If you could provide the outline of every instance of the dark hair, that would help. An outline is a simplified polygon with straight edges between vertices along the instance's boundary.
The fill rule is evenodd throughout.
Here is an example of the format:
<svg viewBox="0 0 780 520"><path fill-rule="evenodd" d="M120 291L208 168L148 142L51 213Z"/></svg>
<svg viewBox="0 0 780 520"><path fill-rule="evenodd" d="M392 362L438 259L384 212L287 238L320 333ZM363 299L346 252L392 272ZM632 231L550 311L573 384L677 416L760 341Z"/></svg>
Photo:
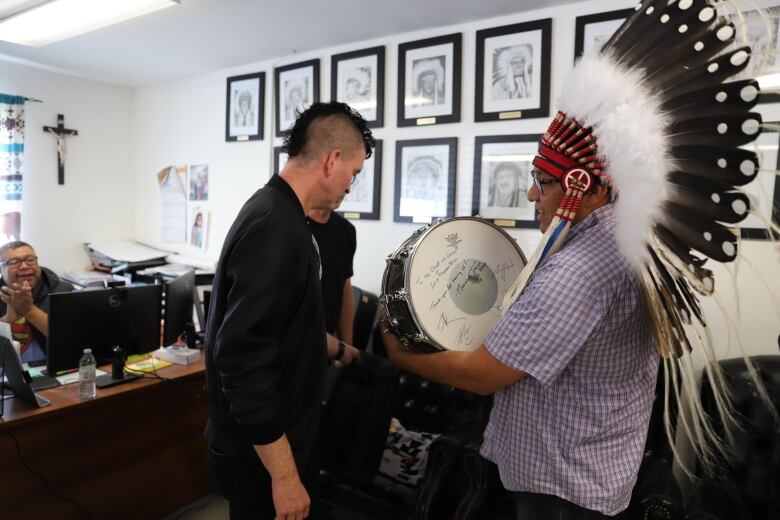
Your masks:
<svg viewBox="0 0 780 520"><path fill-rule="evenodd" d="M18 241L12 241L8 242L0 247L0 256L10 250L15 250L22 247L29 247L30 249L34 249L31 245L23 241L16 240Z"/></svg>
<svg viewBox="0 0 780 520"><path fill-rule="evenodd" d="M370 158L375 145L375 141L367 122L361 115L347 104L335 101L325 103L319 102L313 104L298 116L292 127L284 133L283 149L287 152L289 158L300 156L305 151L309 135L309 129L312 123L318 119L334 117L346 122L350 122L356 131L360 134L365 150L365 158Z"/></svg>

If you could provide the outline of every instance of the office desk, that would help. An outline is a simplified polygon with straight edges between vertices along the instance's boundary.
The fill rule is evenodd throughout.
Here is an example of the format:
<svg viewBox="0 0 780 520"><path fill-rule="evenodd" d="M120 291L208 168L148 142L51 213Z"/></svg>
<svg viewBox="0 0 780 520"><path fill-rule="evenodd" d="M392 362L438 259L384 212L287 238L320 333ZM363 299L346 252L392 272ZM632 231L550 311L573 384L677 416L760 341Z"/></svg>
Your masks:
<svg viewBox="0 0 780 520"><path fill-rule="evenodd" d="M74 500L93 519L135 519L160 518L208 492L210 488L206 465L206 447L202 434L208 411L203 357L199 362L189 366L176 365L159 370L159 375L170 380L141 379L111 388L97 390L97 398L87 401L78 400L76 383L39 392L53 403L48 407L37 409L15 398L6 401L5 415L0 420L0 513L5 518L35 519L40 518L86 518L73 503L56 498L54 494ZM51 489L38 477L30 469L47 479Z"/></svg>

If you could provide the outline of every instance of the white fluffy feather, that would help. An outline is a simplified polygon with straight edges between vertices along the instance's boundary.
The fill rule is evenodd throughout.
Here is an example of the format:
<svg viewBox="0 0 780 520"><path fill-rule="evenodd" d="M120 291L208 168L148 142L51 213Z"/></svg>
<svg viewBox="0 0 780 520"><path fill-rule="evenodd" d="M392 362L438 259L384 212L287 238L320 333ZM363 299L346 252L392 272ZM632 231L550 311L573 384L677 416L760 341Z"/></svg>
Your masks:
<svg viewBox="0 0 780 520"><path fill-rule="evenodd" d="M622 253L638 271L647 256L646 248L653 224L659 217L661 205L667 197L667 176L671 168L666 135L667 120L661 112L660 99L642 86L644 71L628 70L621 66L608 54L583 56L565 82L559 101L559 109L584 124L593 127L599 147L599 152L607 163L606 172L617 194L615 205L617 242Z"/></svg>

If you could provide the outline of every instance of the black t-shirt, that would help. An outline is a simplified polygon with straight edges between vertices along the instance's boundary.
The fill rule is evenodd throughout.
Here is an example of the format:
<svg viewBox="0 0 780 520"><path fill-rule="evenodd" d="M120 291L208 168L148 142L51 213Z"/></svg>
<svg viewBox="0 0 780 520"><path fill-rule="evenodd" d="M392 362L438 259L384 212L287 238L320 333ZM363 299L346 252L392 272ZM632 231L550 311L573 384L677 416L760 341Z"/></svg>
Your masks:
<svg viewBox="0 0 780 520"><path fill-rule="evenodd" d="M310 229L318 244L322 268L322 292L325 315L326 329L330 334L335 334L338 328L343 296L343 289L345 281L353 276L353 259L356 249L356 232L354 226L339 214L332 211L330 217L324 225L309 219Z"/></svg>

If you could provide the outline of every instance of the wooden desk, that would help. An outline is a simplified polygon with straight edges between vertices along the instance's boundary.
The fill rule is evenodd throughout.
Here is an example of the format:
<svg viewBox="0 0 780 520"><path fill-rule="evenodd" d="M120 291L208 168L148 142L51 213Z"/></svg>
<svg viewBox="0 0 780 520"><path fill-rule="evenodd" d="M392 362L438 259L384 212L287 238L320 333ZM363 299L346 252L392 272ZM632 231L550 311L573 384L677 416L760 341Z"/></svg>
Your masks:
<svg viewBox="0 0 780 520"><path fill-rule="evenodd" d="M52 493L74 500L91 518L132 519L160 518L210 491L206 462L206 445L202 435L208 413L204 363L202 359L189 367L176 365L160 370L158 375L170 380L143 379L106 389L98 389L96 399L79 401L76 383L39 392L53 403L48 407L37 409L15 398L6 401L5 415L0 419L0 512L4 518L86 518L72 503L56 498ZM51 489L37 476L30 469L47 479Z"/></svg>

